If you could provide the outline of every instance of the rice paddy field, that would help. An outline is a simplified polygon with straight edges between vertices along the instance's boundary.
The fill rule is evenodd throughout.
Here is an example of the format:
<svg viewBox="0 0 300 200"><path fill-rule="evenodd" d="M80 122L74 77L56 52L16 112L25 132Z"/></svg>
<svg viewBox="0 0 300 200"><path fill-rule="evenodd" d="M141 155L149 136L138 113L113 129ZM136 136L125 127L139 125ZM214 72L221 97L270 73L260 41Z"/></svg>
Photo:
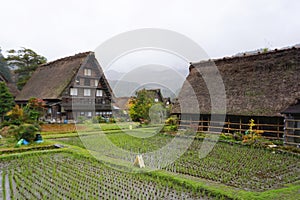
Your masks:
<svg viewBox="0 0 300 200"><path fill-rule="evenodd" d="M165 199L166 196L169 199L210 199L209 194L204 191L195 191L191 190L187 187L183 187L179 184L173 183L167 180L159 179L149 175L123 172L112 169L94 159L85 158L68 153L49 153L51 154L33 155L7 161L1 163L1 171L2 193L1 197L4 199L108 199Z"/></svg>
<svg viewBox="0 0 300 200"><path fill-rule="evenodd" d="M109 127L103 134L96 130L92 130L83 134L65 133L61 135L57 133L45 133L44 138L50 142L62 145L66 148L42 151L34 151L3 155L0 159L0 199L146 199L300 199L300 155L273 149L267 149L226 142L217 142L212 150L205 156L201 156L203 143L203 139L196 139L191 141L189 146L183 147L184 143L179 142L172 146L166 145L174 141L174 136L158 133L152 135L154 128L143 128L130 130L130 134L115 128L110 132ZM186 151L175 160L165 165L157 165L157 162L165 160L165 155L152 153L167 146L166 150L170 152L185 149ZM142 169L132 166L136 155L143 155L146 168ZM185 136L178 141L188 140Z"/></svg>

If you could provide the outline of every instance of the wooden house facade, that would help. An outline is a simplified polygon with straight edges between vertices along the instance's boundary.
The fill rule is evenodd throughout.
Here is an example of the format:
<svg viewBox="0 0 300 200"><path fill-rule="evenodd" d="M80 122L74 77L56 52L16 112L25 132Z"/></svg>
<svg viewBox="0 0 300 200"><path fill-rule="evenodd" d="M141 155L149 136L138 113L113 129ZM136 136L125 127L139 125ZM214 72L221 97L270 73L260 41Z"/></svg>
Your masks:
<svg viewBox="0 0 300 200"><path fill-rule="evenodd" d="M52 120L57 122L61 122L67 120L77 120L79 116L90 118L94 116L99 116L110 117L112 113L111 103L112 99L112 91L105 77L100 65L97 61L93 52L87 52L78 54L51 62L39 66L30 79L16 98L16 102L20 104L24 104L32 97L41 98L46 102L47 108L47 112L45 116L45 120Z"/></svg>
<svg viewBox="0 0 300 200"><path fill-rule="evenodd" d="M178 115L181 120L180 126L184 127L197 126L199 131L209 131L219 125L223 132L231 133L236 131L244 133L249 127L249 120L254 118L256 126L254 128L263 132L263 136L273 139L285 139L285 144L297 145L300 143L299 138L299 121L290 122L289 120L298 120L300 112L299 108L300 90L300 48L293 47L288 49L276 50L248 55L229 57L225 57L220 59L191 63L190 68L190 72L179 94L178 99L173 106L172 113ZM204 80L199 71L204 69L209 70L212 66L216 66L223 80L226 94L226 111L225 122L215 122L211 123L211 101L208 89ZM192 111L182 112L180 104L188 105L192 103L191 98L194 93L199 104L200 115ZM213 114L219 115L218 111Z"/></svg>

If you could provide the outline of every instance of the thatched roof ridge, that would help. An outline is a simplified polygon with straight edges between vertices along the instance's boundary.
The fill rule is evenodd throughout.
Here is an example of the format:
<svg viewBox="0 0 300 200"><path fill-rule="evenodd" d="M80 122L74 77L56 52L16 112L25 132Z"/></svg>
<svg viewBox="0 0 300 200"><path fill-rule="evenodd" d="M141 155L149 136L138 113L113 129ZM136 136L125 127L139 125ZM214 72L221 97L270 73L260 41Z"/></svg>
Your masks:
<svg viewBox="0 0 300 200"><path fill-rule="evenodd" d="M94 54L91 52L84 52L86 53L81 53L71 56L59 59L42 65L38 67L20 93L16 98L16 101L26 101L32 97L35 97L45 99L61 99L62 93L65 89L70 83L73 78L77 73L83 63L87 60L89 56Z"/></svg>
<svg viewBox="0 0 300 200"><path fill-rule="evenodd" d="M295 100L300 99L300 48L293 47L293 48L271 51L264 53L258 53L254 55L238 56L205 61L195 63L191 63L190 72L182 88L177 101L173 108L173 113L181 113L179 102L183 105L191 105L192 91L194 91L199 105L200 112L203 114L211 114L211 102L208 90L199 70L211 70L213 65L217 66L224 83L226 95L227 114L237 115L260 116L279 116L281 112L291 105L295 104ZM185 113L194 113L188 111Z"/></svg>
<svg viewBox="0 0 300 200"><path fill-rule="evenodd" d="M205 60L202 60L198 62L190 62L190 65L206 65L212 62L216 63L227 62L237 62L240 60L245 60L243 59L252 60L252 59L254 60L260 57L260 58L272 56L276 53L279 55L282 54L287 54L291 51L298 49L300 49L300 46L294 46L290 48L275 49L273 50L268 50L265 52L261 52L259 51L255 53L246 53L248 52L241 54L232 56L228 56L221 58Z"/></svg>
<svg viewBox="0 0 300 200"><path fill-rule="evenodd" d="M84 52L78 53L74 55L61 58L57 59L56 60L45 63L39 66L39 68L42 67L52 65L58 62L66 61L70 61L76 59L76 58L85 57L94 52L90 51L86 51L88 52Z"/></svg>

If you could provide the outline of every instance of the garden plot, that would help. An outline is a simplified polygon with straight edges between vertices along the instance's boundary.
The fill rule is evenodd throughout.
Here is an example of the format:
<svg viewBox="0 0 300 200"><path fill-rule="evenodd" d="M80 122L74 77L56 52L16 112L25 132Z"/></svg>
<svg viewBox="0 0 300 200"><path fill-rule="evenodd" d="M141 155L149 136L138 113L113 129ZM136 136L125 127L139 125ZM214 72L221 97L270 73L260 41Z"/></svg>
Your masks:
<svg viewBox="0 0 300 200"><path fill-rule="evenodd" d="M137 154L142 153L146 167L151 167L160 169L164 169L171 172L211 180L235 187L250 191L264 191L274 189L282 188L285 184L299 182L300 180L300 159L299 155L294 155L287 153L282 153L269 150L236 144L231 144L219 142L215 145L212 151L205 157L200 159L201 152L200 151L203 140L194 140L186 152L181 157L171 164L167 166L159 165L157 161L162 161L165 159L164 155L156 154L151 154L151 152L163 147L174 138L162 134L158 134L150 138L138 138L119 133L114 133L100 136L96 135L81 138L83 142L91 147L95 151L102 155L119 160L127 161L129 163L133 163ZM180 143L175 147L180 150ZM170 148L169 151L172 152L175 148Z"/></svg>
<svg viewBox="0 0 300 200"><path fill-rule="evenodd" d="M111 169L95 159L82 157L67 153L48 153L37 156L31 155L21 156L12 160L1 161L0 167L1 175L1 182L2 188L0 195L5 199L100 199L192 199L210 199L208 194L203 191L198 191L192 190L183 185L179 185L169 181L153 177L146 174L132 174Z"/></svg>
<svg viewBox="0 0 300 200"><path fill-rule="evenodd" d="M265 149L226 143L217 143L212 151L204 158L200 159L201 152L199 150L203 141L195 140L184 155L174 163L173 163L164 169L174 172L207 179L223 183L232 186L252 191L262 191L284 187L285 184L289 183L293 183L300 180L300 159L299 155L294 155L267 150Z"/></svg>

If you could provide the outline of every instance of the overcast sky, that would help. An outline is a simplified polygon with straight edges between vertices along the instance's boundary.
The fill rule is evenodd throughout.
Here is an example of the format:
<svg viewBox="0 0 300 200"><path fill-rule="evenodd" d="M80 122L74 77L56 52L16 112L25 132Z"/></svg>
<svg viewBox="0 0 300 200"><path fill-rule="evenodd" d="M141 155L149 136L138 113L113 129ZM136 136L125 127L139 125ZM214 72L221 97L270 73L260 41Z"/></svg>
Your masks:
<svg viewBox="0 0 300 200"><path fill-rule="evenodd" d="M181 33L198 43L207 53L210 57L215 58L233 55L240 52L264 48L279 48L300 43L300 0L235 0L223 1L209 0L205 1L197 0L108 0L26 0L2 0L0 6L1 27L0 32L0 47L5 51L12 48L27 47L46 57L49 61L66 56L85 51L93 51L103 42L115 35L131 30L141 28L160 28L167 29Z"/></svg>

